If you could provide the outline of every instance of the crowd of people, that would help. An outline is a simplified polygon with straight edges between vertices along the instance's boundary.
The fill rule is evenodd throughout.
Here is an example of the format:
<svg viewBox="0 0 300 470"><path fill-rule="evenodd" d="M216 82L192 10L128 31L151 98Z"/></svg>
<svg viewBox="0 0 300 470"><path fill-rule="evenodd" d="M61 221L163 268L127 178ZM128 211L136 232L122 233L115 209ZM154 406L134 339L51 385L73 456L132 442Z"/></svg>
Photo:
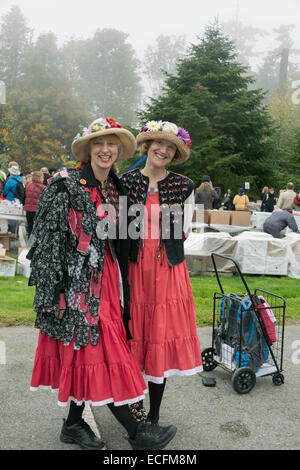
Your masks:
<svg viewBox="0 0 300 470"><path fill-rule="evenodd" d="M283 230L287 227L295 233L299 233L298 227L292 211L300 211L300 190L294 191L294 184L290 181L284 189L280 190L278 199L276 200L274 188L264 187L261 193L260 198L261 205L260 208L261 212L268 212L272 214L264 220L263 231L271 235L275 238L284 238ZM195 196L195 204L202 204L205 210L222 208L224 210L247 211L250 203L244 188L240 187L236 196L230 188L224 193L222 202L220 196L219 188L214 188L211 181L210 177L206 175L202 179L200 186L196 189Z"/></svg>
<svg viewBox="0 0 300 470"><path fill-rule="evenodd" d="M33 171L29 173L22 173L18 163L15 160L8 163L8 175L0 168L0 199L12 202L18 201L23 207L26 214L27 226L26 225L28 237L29 237L32 231L34 218L37 211L37 205L39 197L46 186L49 179L57 172L57 168L49 168L43 167L38 171ZM14 231L15 227L14 223L9 223L9 231Z"/></svg>
<svg viewBox="0 0 300 470"><path fill-rule="evenodd" d="M5 199L12 202L18 200L24 206L27 222L26 230L29 238L32 231L34 218L37 211L37 204L39 197L46 186L49 179L53 177L57 172L57 168L51 168L43 167L38 171L34 171L25 174L21 172L19 165L16 161L11 161L8 165L8 176L0 167L0 200ZM220 187L214 187L209 175L204 175L199 186L195 191L195 203L203 205L205 210L218 209L232 211L247 211L249 204L249 198L244 188L240 187L235 195L229 187L222 196ZM273 213L274 209L279 209L290 212L295 211L300 211L300 190L294 190L294 184L290 181L284 189L280 189L278 198L276 197L274 188L265 186L260 194L261 212L268 212ZM292 215L282 214L276 213L267 223L265 229L266 233L272 233L275 238L282 237L278 233L279 228L288 226L295 231L295 222ZM9 228L13 227L12 223Z"/></svg>

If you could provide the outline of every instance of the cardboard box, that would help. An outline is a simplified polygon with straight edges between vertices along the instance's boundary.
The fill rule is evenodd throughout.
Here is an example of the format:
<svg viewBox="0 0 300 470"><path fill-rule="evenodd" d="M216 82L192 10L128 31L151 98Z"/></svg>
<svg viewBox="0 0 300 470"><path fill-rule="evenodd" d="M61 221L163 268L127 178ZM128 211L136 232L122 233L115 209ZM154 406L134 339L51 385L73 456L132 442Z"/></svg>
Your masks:
<svg viewBox="0 0 300 470"><path fill-rule="evenodd" d="M192 222L195 222L209 224L210 222L210 211L206 210L195 209L193 215Z"/></svg>
<svg viewBox="0 0 300 470"><path fill-rule="evenodd" d="M0 258L0 276L3 277L14 277L15 275L16 260L12 258L5 256Z"/></svg>
<svg viewBox="0 0 300 470"><path fill-rule="evenodd" d="M12 233L8 232L7 233L1 232L0 235L0 244L2 244L4 249L5 248L8 252L10 249L10 242L11 238L14 238L14 235Z"/></svg>
<svg viewBox="0 0 300 470"><path fill-rule="evenodd" d="M241 226L250 226L251 224L251 212L247 211L230 211L230 225Z"/></svg>
<svg viewBox="0 0 300 470"><path fill-rule="evenodd" d="M210 213L210 224L212 225L217 224L226 225L230 225L230 215L231 211L227 211L211 210Z"/></svg>

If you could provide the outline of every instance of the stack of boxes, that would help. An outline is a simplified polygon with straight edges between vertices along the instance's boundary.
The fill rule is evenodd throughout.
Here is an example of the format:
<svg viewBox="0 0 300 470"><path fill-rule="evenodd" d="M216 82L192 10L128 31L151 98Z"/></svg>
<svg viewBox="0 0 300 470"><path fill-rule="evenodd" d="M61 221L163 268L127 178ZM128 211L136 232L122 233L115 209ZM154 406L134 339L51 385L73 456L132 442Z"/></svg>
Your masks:
<svg viewBox="0 0 300 470"><path fill-rule="evenodd" d="M222 225L245 226L251 226L251 212L247 211L233 211L211 210L199 210L195 209L193 217L193 222L201 222L210 225Z"/></svg>

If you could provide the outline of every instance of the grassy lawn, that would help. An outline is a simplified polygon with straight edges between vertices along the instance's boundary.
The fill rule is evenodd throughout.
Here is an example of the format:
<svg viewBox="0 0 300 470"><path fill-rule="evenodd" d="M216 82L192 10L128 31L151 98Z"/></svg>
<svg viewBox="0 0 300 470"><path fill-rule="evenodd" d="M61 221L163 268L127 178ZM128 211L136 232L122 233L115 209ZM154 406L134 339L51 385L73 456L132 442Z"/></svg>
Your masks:
<svg viewBox="0 0 300 470"><path fill-rule="evenodd" d="M33 325L35 317L35 314L32 307L35 287L28 287L28 279L20 276L16 276L13 278L8 278L0 277L0 326ZM286 324L291 324L300 323L300 280L286 277L264 276L244 276L251 292L256 288L262 289L284 297L286 301ZM196 306L197 322L197 326L206 326L211 325L212 321L213 303L213 295L215 291L220 291L215 276L191 276L191 282ZM234 293L239 294L243 293L245 289L239 276L221 276L221 281L225 294Z"/></svg>
<svg viewBox="0 0 300 470"><path fill-rule="evenodd" d="M257 276L249 275L244 277L251 293L257 288L279 295L285 298L286 304L286 324L291 324L300 323L300 280L286 277L268 276ZM213 307L213 295L215 291L219 292L220 290L215 276L211 277L207 276L191 276L191 282L196 306L197 322L197 326L204 326L211 325L212 321ZM225 294L234 293L240 295L246 291L241 279L239 276L234 275L232 276L220 276L221 283Z"/></svg>

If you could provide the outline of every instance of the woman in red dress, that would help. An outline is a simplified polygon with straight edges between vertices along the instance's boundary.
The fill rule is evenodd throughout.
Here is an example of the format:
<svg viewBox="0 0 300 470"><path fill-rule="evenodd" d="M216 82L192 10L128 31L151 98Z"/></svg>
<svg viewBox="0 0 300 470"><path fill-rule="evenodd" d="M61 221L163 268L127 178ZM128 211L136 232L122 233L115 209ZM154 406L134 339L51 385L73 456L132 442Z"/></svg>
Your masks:
<svg viewBox="0 0 300 470"><path fill-rule="evenodd" d="M143 155L147 155L147 161L143 170L135 169L122 176L121 180L127 191L130 204L138 204L139 208L144 207L143 223L139 223L140 237L132 235L131 259L129 267L130 301L131 320L128 324L133 338L129 341L130 348L148 382L150 405L147 421L158 424L160 406L167 377L174 375L189 376L202 371L202 361L199 341L197 334L195 308L189 276L184 257L183 242L188 233L194 206L194 184L189 178L167 170L167 164L181 164L189 158L191 141L188 132L172 123L159 121L149 121L141 130L137 137L137 143ZM129 223L133 231L134 222Z"/></svg>
<svg viewBox="0 0 300 470"><path fill-rule="evenodd" d="M153 429L149 426L140 426L133 418L128 405L143 399L146 387L143 377L128 347L128 288L127 273L128 269L127 240L117 239L121 195L125 194L113 166L118 158L126 159L133 155L136 145L133 135L122 127L112 118L102 118L95 121L76 136L72 145L73 154L82 162L77 169L62 171L51 179L39 199L33 231L34 244L29 253L31 261L31 274L29 285L36 285L34 305L37 316L35 325L40 331L31 382L31 390L45 388L58 391L58 405L65 406L70 402L69 414L63 425L60 436L62 442L79 444L83 449L101 449L104 445L82 418L85 402L95 406L107 404L114 415L127 431L131 445L135 449L161 449L175 436L176 428L172 426Z"/></svg>

